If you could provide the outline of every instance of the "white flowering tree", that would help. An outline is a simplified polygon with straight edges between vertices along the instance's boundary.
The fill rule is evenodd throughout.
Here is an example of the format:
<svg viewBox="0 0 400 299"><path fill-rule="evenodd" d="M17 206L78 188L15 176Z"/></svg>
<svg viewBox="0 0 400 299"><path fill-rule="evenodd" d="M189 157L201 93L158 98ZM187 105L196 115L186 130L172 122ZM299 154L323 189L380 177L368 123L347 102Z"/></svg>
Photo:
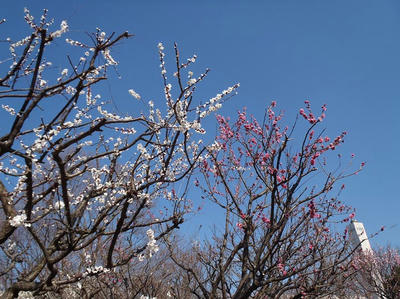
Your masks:
<svg viewBox="0 0 400 299"><path fill-rule="evenodd" d="M62 295L63 297L82 298L94 297L99 298L148 298L192 298L191 290L186 286L191 282L176 274L182 272L180 268L173 263L168 257L168 252L161 241L159 251L149 259L146 259L141 262L128 263L109 272L99 275L87 277L68 288L64 289ZM45 296L53 296L57 299L61 295L54 292L48 292ZM185 255L179 257L183 260L189 256ZM96 253L101 254L101 251Z"/></svg>
<svg viewBox="0 0 400 299"><path fill-rule="evenodd" d="M0 132L0 279L2 298L12 298L24 291L36 296L49 292L65 292L72 283L79 289L84 279L104 275L122 265L144 262L158 252L157 241L179 227L190 208L190 202L186 196L190 178L198 163L204 158L205 148L197 135L206 133L201 125L202 119L221 107L221 103L235 91L238 85L229 88L200 105L194 105L194 94L197 84L206 77L208 71L196 77L188 68L196 59L195 55L182 63L175 44L176 65L173 79L174 87L167 77L163 44L158 45L164 94L163 105L159 101L146 103L132 88L121 96L132 98L132 112L140 105L148 107L147 113L118 115L112 111L112 107L97 94L111 67L115 68L119 63L111 56L111 49L120 41L131 36L126 32L119 35L103 33L100 29L90 35L90 43L67 39L68 24L63 20L59 29L53 31L45 10L37 23L26 8L25 19L31 30L29 35L17 41L7 37L10 59L2 59L0 81L0 98L3 122ZM47 54L52 51L52 44L55 39L82 54L75 57L57 53L59 61L65 56L65 67L53 66Z"/></svg>

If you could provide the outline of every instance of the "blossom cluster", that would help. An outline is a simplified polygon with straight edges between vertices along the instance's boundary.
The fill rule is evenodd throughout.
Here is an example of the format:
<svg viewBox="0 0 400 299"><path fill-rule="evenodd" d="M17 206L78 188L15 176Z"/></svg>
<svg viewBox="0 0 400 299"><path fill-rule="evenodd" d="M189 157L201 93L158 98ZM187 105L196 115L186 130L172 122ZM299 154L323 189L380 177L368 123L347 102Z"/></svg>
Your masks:
<svg viewBox="0 0 400 299"><path fill-rule="evenodd" d="M154 236L154 232L152 229L148 229L146 233L148 238L148 241L146 249L146 253L141 253L138 257L139 261L143 261L146 257L150 259L153 255L159 251L159 247L156 243L156 241Z"/></svg>
<svg viewBox="0 0 400 299"><path fill-rule="evenodd" d="M60 36L68 31L69 27L66 21L64 19L61 23L60 28L59 30L55 31L49 35L52 37L53 38L61 37Z"/></svg>
<svg viewBox="0 0 400 299"><path fill-rule="evenodd" d="M31 226L31 224L26 222L27 218L25 211L20 211L20 213L9 220L10 225L14 227L18 227L23 226L27 227Z"/></svg>
<svg viewBox="0 0 400 299"><path fill-rule="evenodd" d="M238 88L240 87L240 86L239 82L231 87L222 91L221 93L210 99L202 105L199 106L197 112L198 113L200 118L203 118L211 113L216 111L220 109L222 106L221 102L223 98L231 94ZM207 110L202 110L205 109Z"/></svg>
<svg viewBox="0 0 400 299"><path fill-rule="evenodd" d="M95 267L90 267L86 269L86 271L81 275L84 277L88 276L89 275L94 275L102 273L106 273L110 272L110 269L105 268L101 266L93 266Z"/></svg>
<svg viewBox="0 0 400 299"><path fill-rule="evenodd" d="M129 89L128 91L131 96L138 100L142 99L141 98L141 96L136 92L132 89Z"/></svg>

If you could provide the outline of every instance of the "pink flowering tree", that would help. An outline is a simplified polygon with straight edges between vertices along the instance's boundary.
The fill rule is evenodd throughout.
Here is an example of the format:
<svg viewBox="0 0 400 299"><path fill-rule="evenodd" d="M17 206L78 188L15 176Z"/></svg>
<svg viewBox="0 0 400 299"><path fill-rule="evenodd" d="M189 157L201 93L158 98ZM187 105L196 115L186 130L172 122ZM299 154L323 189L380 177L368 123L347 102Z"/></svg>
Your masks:
<svg viewBox="0 0 400 299"><path fill-rule="evenodd" d="M106 274L122 265L142 263L158 253L158 241L179 227L191 205L186 191L192 174L207 153L200 138L205 132L201 125L204 118L221 107L221 103L235 91L238 85L230 87L201 105L195 105L195 87L207 76L207 71L196 76L189 69L196 59L196 55L182 62L175 45L174 80L167 78L164 48L161 42L158 47L164 93L161 101L147 102L132 88L119 95L125 101L132 101L132 110L122 115L115 113L110 101L101 98L102 84L119 63L112 55L112 50L121 40L131 37L127 32L118 35L114 33L108 34L99 29L88 37L88 42L73 40L67 37L69 25L63 20L59 28L54 29L45 12L37 22L25 8L25 19L30 29L30 34L21 39L8 38L9 59L2 59L0 81L0 97L2 124L0 135L0 290L3 299L15 297L22 291L36 295L52 292L60 293L73 283L77 288L84 286L84 280ZM52 46L55 40L73 51L69 56L55 51ZM66 66L53 65L49 57L57 57L57 62Z"/></svg>
<svg viewBox="0 0 400 299"><path fill-rule="evenodd" d="M358 269L358 273L355 277L353 286L354 293L368 297L373 296L381 298L394 299L400 297L400 254L398 249L388 248L381 248L375 251L360 253L357 254L354 259L354 267Z"/></svg>
<svg viewBox="0 0 400 299"><path fill-rule="evenodd" d="M202 161L201 168L203 176L195 181L196 185L221 214L222 228L218 226L212 240L190 248L197 263L188 263L178 257L183 253L171 247L172 258L184 271L190 282L193 294L200 298L280 298L286 294L296 298L334 294L339 294L340 290L355 271L350 261L354 250L349 243L345 224L354 217L354 211L339 200L338 196L344 187L341 180L360 171L364 163L354 171L344 170L336 166L332 168L330 160L336 156L334 151L343 143L346 131L333 138L328 137L320 127L327 107L323 106L319 115L314 115L307 100L304 109L300 109L300 118L297 122L305 122L305 131L301 134L296 131L296 125L289 128L282 124L282 113L277 113L275 101L268 107L262 124L247 114L245 110L238 113L238 118L234 121L218 115L219 133L214 148L209 150L209 158Z"/></svg>

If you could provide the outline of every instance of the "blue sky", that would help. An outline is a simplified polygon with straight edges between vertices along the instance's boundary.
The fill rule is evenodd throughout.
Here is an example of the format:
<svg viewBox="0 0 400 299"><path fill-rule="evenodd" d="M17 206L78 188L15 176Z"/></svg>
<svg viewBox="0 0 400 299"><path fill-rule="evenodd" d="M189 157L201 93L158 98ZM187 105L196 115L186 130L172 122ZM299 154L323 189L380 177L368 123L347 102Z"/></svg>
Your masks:
<svg viewBox="0 0 400 299"><path fill-rule="evenodd" d="M108 32L122 32L126 30L136 35L131 40L125 41L113 50L114 55L121 63L118 69L123 78L109 87L112 97L125 96L127 89L133 88L148 99L162 98L162 85L160 80L156 44L161 41L165 44L167 52L172 54L173 41L177 42L184 56L198 55L197 70L209 67L212 72L202 86L201 95L210 97L236 82L240 82L239 94L226 103L221 113L225 115L233 115L245 105L249 112L261 117L265 107L273 100L277 100L279 107L284 110L288 120L293 120L305 99L310 99L313 106L319 108L325 102L328 108L326 121L324 125L332 137L346 129L349 133L341 150L344 156L356 153L355 163L367 162L365 170L345 182L347 187L341 199L356 208L358 220L364 222L368 232L373 233L385 225L386 231L373 240L373 244L400 246L400 205L398 187L400 176L399 140L400 124L398 117L400 106L400 1L320 1L91 1L76 0L62 1L22 1L16 0L3 3L0 18L7 17L8 23L2 25L0 33L17 38L22 36L28 29L23 19L23 7L28 7L35 16L39 17L42 8L48 8L57 25L65 18L70 26L70 36L79 38L99 27ZM59 41L59 49L65 51L63 43Z"/></svg>

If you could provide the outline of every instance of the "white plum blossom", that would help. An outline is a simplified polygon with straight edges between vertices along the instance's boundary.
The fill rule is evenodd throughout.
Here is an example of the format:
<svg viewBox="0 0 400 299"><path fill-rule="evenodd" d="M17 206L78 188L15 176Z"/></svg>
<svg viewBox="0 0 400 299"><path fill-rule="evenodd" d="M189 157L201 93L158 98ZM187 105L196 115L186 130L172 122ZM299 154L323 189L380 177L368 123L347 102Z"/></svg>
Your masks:
<svg viewBox="0 0 400 299"><path fill-rule="evenodd" d="M75 93L76 91L76 89L75 88L71 86L67 86L66 90L65 88L66 93L71 95Z"/></svg>
<svg viewBox="0 0 400 299"><path fill-rule="evenodd" d="M152 229L148 229L146 232L147 235L149 239L154 239L154 231Z"/></svg>
<svg viewBox="0 0 400 299"><path fill-rule="evenodd" d="M55 38L59 37L63 34L68 31L69 27L66 21L64 20L61 22L60 29L50 34L52 35L49 35L53 38Z"/></svg>
<svg viewBox="0 0 400 299"><path fill-rule="evenodd" d="M104 31L102 32L98 35L98 37L100 41L104 41L106 36L106 34Z"/></svg>
<svg viewBox="0 0 400 299"><path fill-rule="evenodd" d="M8 251L13 252L16 248L17 244L14 242L9 240L7 243L8 243L7 246L8 244L7 249Z"/></svg>
<svg viewBox="0 0 400 299"><path fill-rule="evenodd" d="M58 211L62 210L65 206L64 202L62 201L57 201L54 205L55 210L59 210Z"/></svg>
<svg viewBox="0 0 400 299"><path fill-rule="evenodd" d="M33 293L28 291L20 291L18 294L18 295L17 299L34 299Z"/></svg>
<svg viewBox="0 0 400 299"><path fill-rule="evenodd" d="M146 160L150 160L151 159L151 155L147 152L146 148L144 147L142 143L139 143L137 146L137 150L143 155Z"/></svg>
<svg viewBox="0 0 400 299"><path fill-rule="evenodd" d="M1 107L11 115L15 115L16 114L15 109L7 105L2 104L2 105Z"/></svg>
<svg viewBox="0 0 400 299"><path fill-rule="evenodd" d="M221 144L218 143L218 141L214 141L214 143L208 146L207 149L210 151L217 151L221 149L222 148Z"/></svg>
<svg viewBox="0 0 400 299"><path fill-rule="evenodd" d="M136 133L137 131L133 128L123 128L115 127L115 131L121 132L122 134L127 135L132 135Z"/></svg>
<svg viewBox="0 0 400 299"><path fill-rule="evenodd" d="M10 45L9 50L10 48L11 55L15 57L16 56L15 49L17 47L25 45L30 40L30 36L28 36Z"/></svg>
<svg viewBox="0 0 400 299"><path fill-rule="evenodd" d="M159 251L159 248L154 237L154 232L152 229L148 229L146 233L148 237L149 241L147 244L148 251L149 257L152 257L153 254Z"/></svg>
<svg viewBox="0 0 400 299"><path fill-rule="evenodd" d="M92 263L92 256L90 254L86 253L84 254L85 262L88 264Z"/></svg>
<svg viewBox="0 0 400 299"><path fill-rule="evenodd" d="M19 212L21 213L15 216L11 219L9 221L10 225L14 227L18 227L23 226L29 227L31 225L28 223L26 223L27 217L24 210Z"/></svg>
<svg viewBox="0 0 400 299"><path fill-rule="evenodd" d="M47 83L48 82L42 79L39 81L40 88L41 87L47 86L46 85Z"/></svg>
<svg viewBox="0 0 400 299"><path fill-rule="evenodd" d="M32 29L36 30L37 26L36 25L33 21L34 21L34 18L30 13L29 9L25 7L24 9L25 17L26 22L30 25Z"/></svg>
<svg viewBox="0 0 400 299"><path fill-rule="evenodd" d="M68 38L65 41L69 44L73 46L83 47L87 47L85 45L78 41L72 40Z"/></svg>
<svg viewBox="0 0 400 299"><path fill-rule="evenodd" d="M216 111L222 107L221 101L222 101L225 96L227 96L237 89L240 85L239 83L238 83L234 85L225 90L224 90L219 94L212 98L204 104L202 106L198 107L197 112L198 113L200 118L204 118L205 117L211 113ZM207 108L208 106L208 110L202 110Z"/></svg>
<svg viewBox="0 0 400 299"><path fill-rule="evenodd" d="M63 126L67 128L71 127L75 126L73 125L75 124L70 121L66 121L68 122L64 122Z"/></svg>
<svg viewBox="0 0 400 299"><path fill-rule="evenodd" d="M84 273L83 272L83 277L85 277L89 275L97 274L102 273L106 273L110 272L110 269L105 268L101 266L96 266L92 267L88 267Z"/></svg>
<svg viewBox="0 0 400 299"><path fill-rule="evenodd" d="M129 89L128 91L131 96L138 100L142 99L141 98L141 96L136 92L132 89Z"/></svg>
<svg viewBox="0 0 400 299"><path fill-rule="evenodd" d="M109 65L118 65L118 61L117 63L112 56L111 56L109 48L108 48L103 51L102 52L104 57Z"/></svg>
<svg viewBox="0 0 400 299"><path fill-rule="evenodd" d="M143 261L146 257L149 258L150 258L156 253L159 251L159 247L156 243L155 237L154 236L154 232L152 229L148 229L146 232L148 239L147 247L146 248L146 252L138 255L138 259L139 261Z"/></svg>
<svg viewBox="0 0 400 299"><path fill-rule="evenodd" d="M187 59L187 64L184 66L186 66L190 63L195 63L197 58L197 55L194 54L192 57Z"/></svg>
<svg viewBox="0 0 400 299"><path fill-rule="evenodd" d="M123 118L115 113L110 113L106 110L102 109L102 107L101 106L97 106L97 108L98 112L106 118L111 120L120 121L131 121L132 119L132 118L128 116Z"/></svg>

